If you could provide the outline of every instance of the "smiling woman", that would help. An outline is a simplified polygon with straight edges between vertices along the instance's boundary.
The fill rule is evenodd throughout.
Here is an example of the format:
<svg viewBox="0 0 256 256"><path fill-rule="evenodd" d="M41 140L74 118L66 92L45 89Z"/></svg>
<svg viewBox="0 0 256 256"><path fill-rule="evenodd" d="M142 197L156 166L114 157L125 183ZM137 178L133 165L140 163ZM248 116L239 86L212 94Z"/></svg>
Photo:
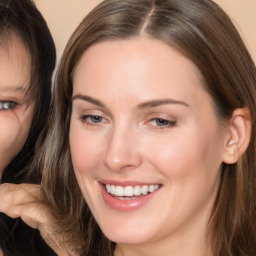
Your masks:
<svg viewBox="0 0 256 256"><path fill-rule="evenodd" d="M37 157L37 166L43 173L44 188L46 197L72 241L81 247L80 255L136 256L149 255L202 256L254 256L256 249L256 206L255 202L256 166L256 136L256 73L255 66L239 35L227 15L211 0L180 1L172 0L163 1L159 0L106 0L96 7L81 23L68 42L58 70L50 125L47 137Z"/></svg>
<svg viewBox="0 0 256 256"><path fill-rule="evenodd" d="M160 41L142 37L124 41L104 42L91 47L82 57L74 72L73 87L73 95L85 93L95 97L105 103L100 106L84 101L73 101L70 130L70 142L71 154L77 179L81 189L97 221L106 235L114 241L120 240L124 242L129 240L138 242L145 239L151 242L150 237L158 239L160 227L170 225L170 230L175 229L195 215L200 219L206 219L208 212L207 204L212 204L214 199L219 181L218 167L222 160L222 154L227 138L226 132L220 132L211 103L211 99L203 89L202 78L194 64L178 52ZM161 205L165 205L165 212L158 213ZM131 211L130 215L122 215L119 211ZM104 204L98 196L101 190ZM134 224L133 236L129 235ZM136 231L136 225L140 225L140 229ZM186 76L181 75L185 72Z"/></svg>

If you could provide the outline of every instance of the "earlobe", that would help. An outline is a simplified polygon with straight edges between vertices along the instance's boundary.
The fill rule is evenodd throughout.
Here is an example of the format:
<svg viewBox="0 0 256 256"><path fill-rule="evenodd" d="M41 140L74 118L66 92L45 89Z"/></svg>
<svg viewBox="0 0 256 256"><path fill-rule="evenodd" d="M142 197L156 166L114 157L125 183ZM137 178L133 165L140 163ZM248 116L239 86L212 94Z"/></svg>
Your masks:
<svg viewBox="0 0 256 256"><path fill-rule="evenodd" d="M246 150L249 144L251 135L251 121L249 112L247 108L238 108L240 109L235 109L229 123L228 133L228 137L223 156L223 162L227 164L233 164L237 162L238 160Z"/></svg>

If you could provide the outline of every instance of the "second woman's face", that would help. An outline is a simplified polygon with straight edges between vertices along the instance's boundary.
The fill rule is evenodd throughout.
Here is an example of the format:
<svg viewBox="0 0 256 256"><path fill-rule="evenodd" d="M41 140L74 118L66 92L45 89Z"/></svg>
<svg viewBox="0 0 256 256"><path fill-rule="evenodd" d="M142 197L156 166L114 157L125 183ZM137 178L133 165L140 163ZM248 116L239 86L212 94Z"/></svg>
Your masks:
<svg viewBox="0 0 256 256"><path fill-rule="evenodd" d="M70 143L72 159L76 176L82 192L98 224L109 239L118 243L150 243L165 239L190 236L195 228L200 235L204 234L210 209L215 198L219 182L219 170L221 165L227 139L226 131L217 121L210 96L204 89L204 81L194 64L174 49L157 40L138 38L125 41L116 41L104 42L94 45L85 52L75 70L73 84L73 97L70 133Z"/></svg>
<svg viewBox="0 0 256 256"><path fill-rule="evenodd" d="M27 97L30 84L31 64L30 56L19 37L13 34L5 41L6 45L0 47L0 178L3 170L21 149L25 142L30 128L33 115L33 102Z"/></svg>

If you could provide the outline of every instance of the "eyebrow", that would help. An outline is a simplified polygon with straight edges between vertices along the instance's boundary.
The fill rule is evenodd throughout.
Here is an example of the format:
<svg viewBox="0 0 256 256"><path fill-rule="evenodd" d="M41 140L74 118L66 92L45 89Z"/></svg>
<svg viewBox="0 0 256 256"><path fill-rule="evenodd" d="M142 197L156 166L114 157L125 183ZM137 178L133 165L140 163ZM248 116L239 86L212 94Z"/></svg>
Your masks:
<svg viewBox="0 0 256 256"><path fill-rule="evenodd" d="M13 86L11 87L7 87L2 90L4 91L8 91L6 92L11 91L15 91L23 93L21 94L26 94L28 90L28 88L24 88L23 86Z"/></svg>
<svg viewBox="0 0 256 256"><path fill-rule="evenodd" d="M149 108L153 108L162 105L170 104L174 104L181 105L186 107L190 107L190 105L182 101L173 99L166 98L166 99L151 100L140 104L138 106L139 109ZM105 108L105 105L101 102L98 100L86 95L77 94L72 97L72 101L73 101L77 99L83 100L91 103L100 107Z"/></svg>
<svg viewBox="0 0 256 256"><path fill-rule="evenodd" d="M168 98L164 99L161 99L153 100L142 103L138 105L140 109L149 108L157 107L157 106L169 104L174 104L181 105L186 107L190 107L190 105L182 101Z"/></svg>
<svg viewBox="0 0 256 256"><path fill-rule="evenodd" d="M72 97L72 101L79 99L82 100L89 102L100 107L105 108L105 105L101 102L98 100L86 95L77 94Z"/></svg>

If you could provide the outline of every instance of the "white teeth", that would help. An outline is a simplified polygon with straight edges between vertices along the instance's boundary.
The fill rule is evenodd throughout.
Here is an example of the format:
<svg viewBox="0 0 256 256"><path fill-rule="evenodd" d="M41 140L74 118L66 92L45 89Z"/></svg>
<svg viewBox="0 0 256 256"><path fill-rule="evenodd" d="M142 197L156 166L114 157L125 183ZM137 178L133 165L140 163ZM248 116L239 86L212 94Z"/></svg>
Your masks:
<svg viewBox="0 0 256 256"><path fill-rule="evenodd" d="M124 190L124 195L127 196L133 196L133 190L132 186L126 186Z"/></svg>
<svg viewBox="0 0 256 256"><path fill-rule="evenodd" d="M148 192L148 187L149 186L145 185L143 187L142 185L142 190L141 191L143 195L146 195Z"/></svg>
<svg viewBox="0 0 256 256"><path fill-rule="evenodd" d="M118 197L125 197L123 196L130 197L144 195L146 195L155 191L159 188L159 185L144 185L140 186L138 185L134 187L132 186L128 186L122 187L124 186L118 186L107 184L105 186L108 193L114 195Z"/></svg>
<svg viewBox="0 0 256 256"><path fill-rule="evenodd" d="M111 185L107 184L106 187L108 193L111 193Z"/></svg>
<svg viewBox="0 0 256 256"><path fill-rule="evenodd" d="M115 195L115 186L113 185L111 185L110 189L110 193L114 195Z"/></svg>
<svg viewBox="0 0 256 256"><path fill-rule="evenodd" d="M135 188L133 190L133 194L134 196L138 196L141 195L141 190L140 186L135 186Z"/></svg>
<svg viewBox="0 0 256 256"><path fill-rule="evenodd" d="M149 188L149 192L153 193L151 192L155 191L155 186L154 185L150 185Z"/></svg>
<svg viewBox="0 0 256 256"><path fill-rule="evenodd" d="M124 188L120 186L116 186L115 193L116 196L124 196Z"/></svg>

